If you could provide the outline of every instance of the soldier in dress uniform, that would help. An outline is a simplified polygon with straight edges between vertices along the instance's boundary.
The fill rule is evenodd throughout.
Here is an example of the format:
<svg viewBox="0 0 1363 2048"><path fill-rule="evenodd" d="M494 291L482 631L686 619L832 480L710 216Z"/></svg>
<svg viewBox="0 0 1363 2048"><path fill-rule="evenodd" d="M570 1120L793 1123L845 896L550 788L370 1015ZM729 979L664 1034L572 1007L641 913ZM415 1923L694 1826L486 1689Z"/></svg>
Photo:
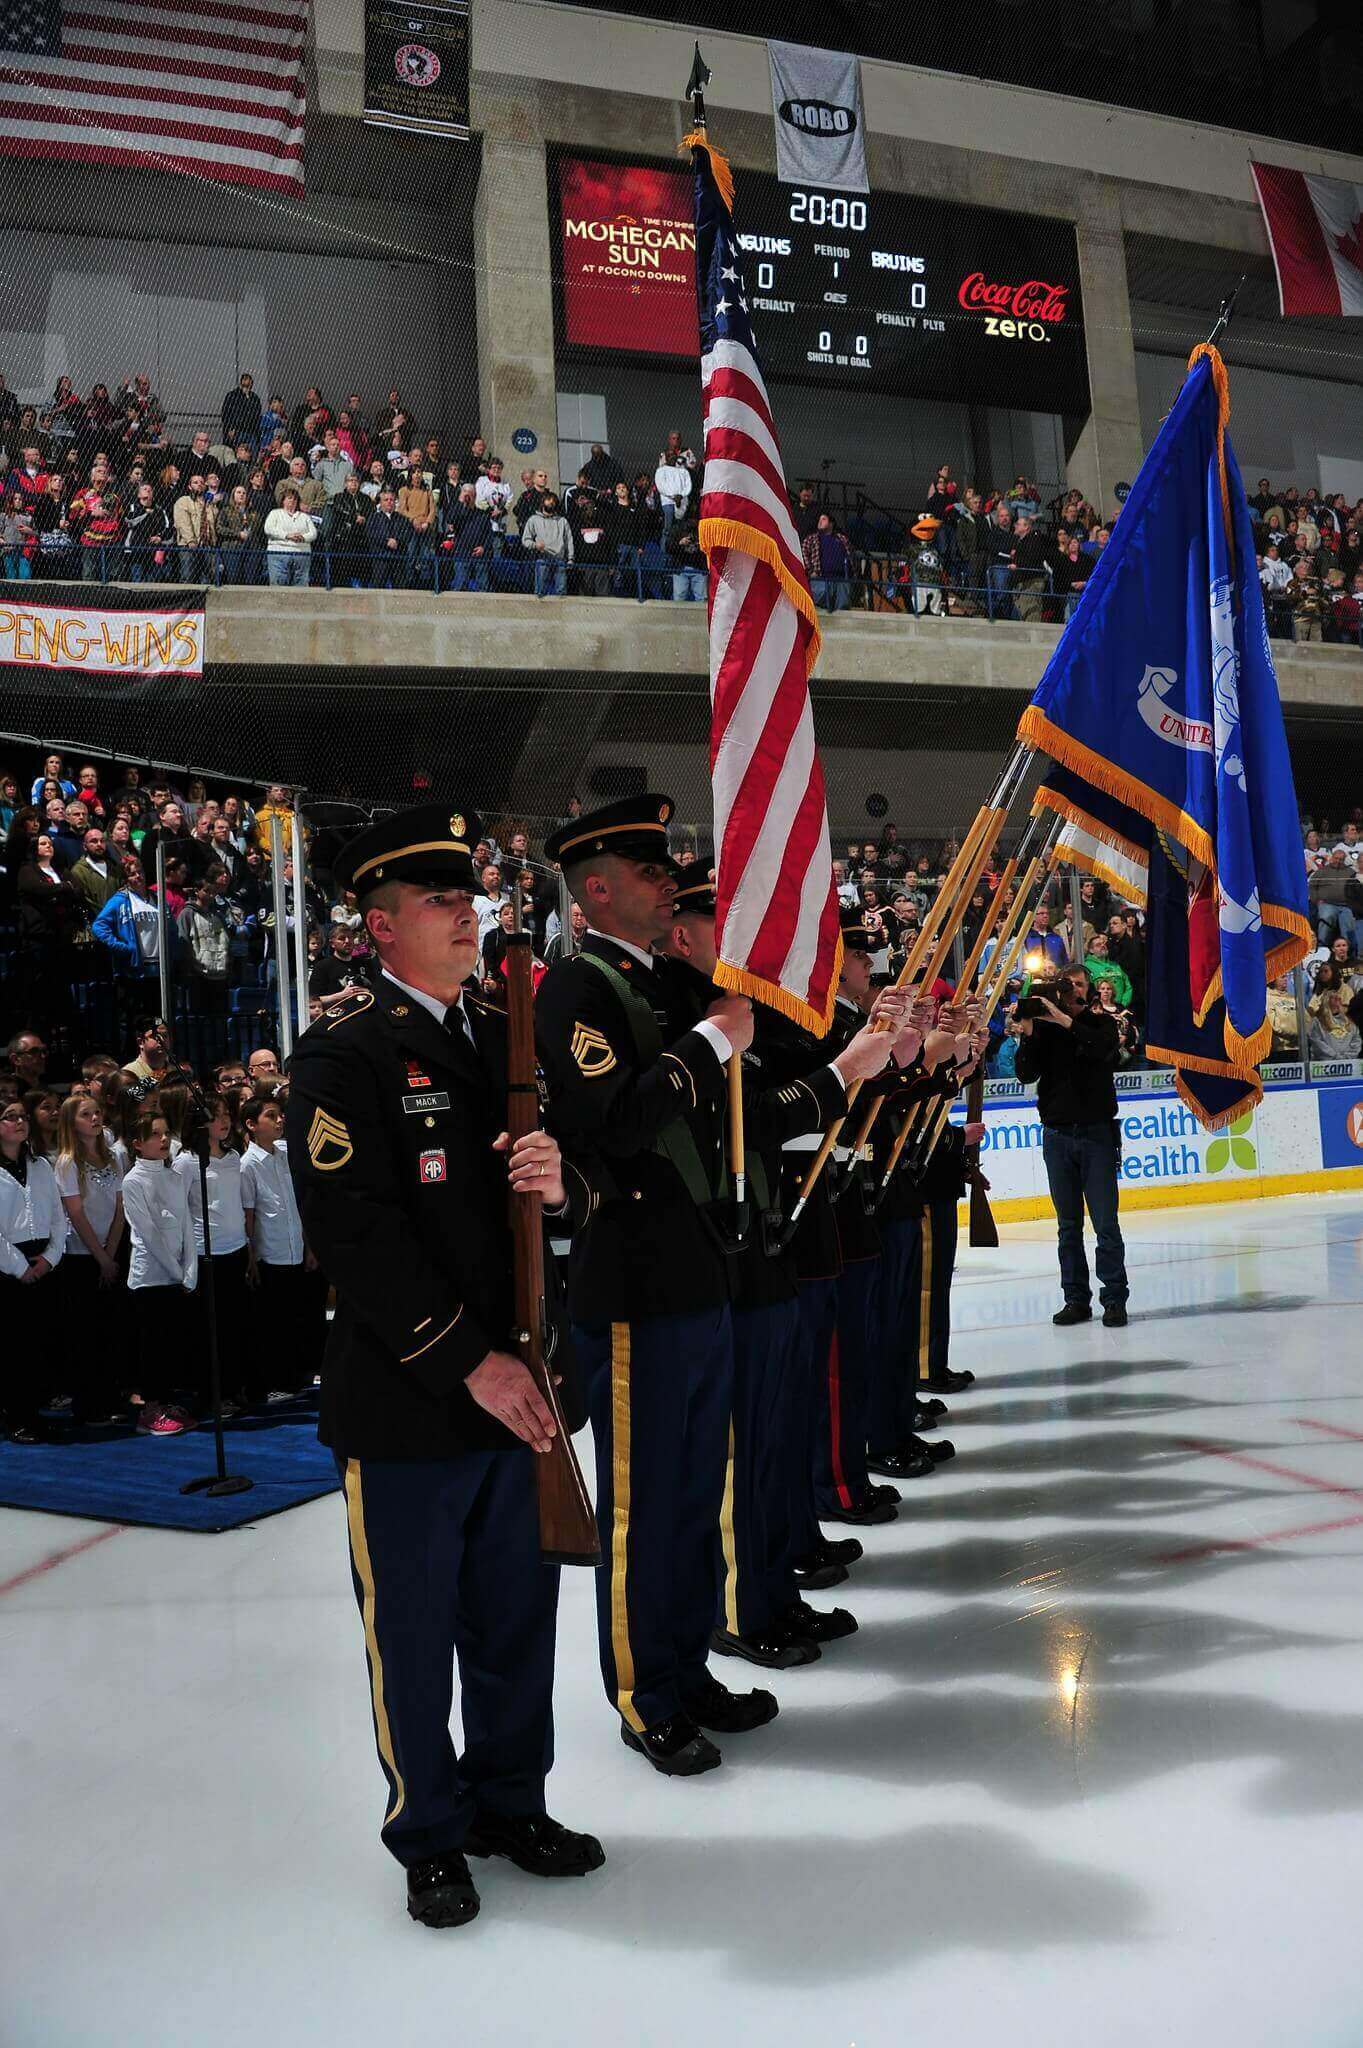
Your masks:
<svg viewBox="0 0 1363 2048"><path fill-rule="evenodd" d="M665 1775L690 1776L720 1764L720 1751L706 1732L742 1732L774 1718L778 1704L769 1693L732 1694L706 1666L718 1599L716 1537L723 1501L734 1366L729 1264L723 1226L725 1062L752 1041L752 1006L740 996L716 997L698 1021L668 964L652 952L669 928L678 873L666 850L672 800L653 793L618 802L566 822L545 842L589 924L577 954L552 966L537 993L536 1018L551 1124L569 1159L583 1166L599 1199L588 1223L574 1232L569 1262L569 1296L575 1347L585 1374L597 1461L597 1509L605 1558L597 1579L602 1678L625 1742Z"/></svg>
<svg viewBox="0 0 1363 2048"><path fill-rule="evenodd" d="M918 1310L910 1331L917 1352L919 1396L962 1392L975 1381L974 1371L950 1367L950 1294L958 1243L958 1203L980 1168L968 1164L965 1147L984 1134L981 1126L947 1126L920 1177L922 1257ZM952 1012L949 1023L959 1033L955 1085L960 1088L984 1052L987 1033L973 1029L962 1012Z"/></svg>
<svg viewBox="0 0 1363 2048"><path fill-rule="evenodd" d="M471 847L480 833L476 818L442 804L392 815L356 836L336 867L339 886L353 889L382 972L304 1033L293 1056L287 1114L289 1161L307 1237L336 1290L337 1306L323 1365L320 1431L343 1477L354 1585L363 1621L378 1752L389 1792L381 1839L407 1871L408 1912L430 1926L460 1925L480 1908L465 1857L499 1855L540 1876L582 1875L604 1862L600 1843L547 1817L544 1782L552 1760L552 1696L558 1568L541 1562L533 1462L555 1427L528 1369L507 1348L514 1321L509 1200L538 1191L549 1214L587 1213L591 1195L543 1131L521 1138L507 1157L505 1019L464 991L478 954ZM456 1755L450 1732L455 1657L461 1677L462 1755ZM579 1407L563 1345L565 1408Z"/></svg>
<svg viewBox="0 0 1363 2048"><path fill-rule="evenodd" d="M754 1043L743 1056L745 1161L751 1200L750 1226L733 1259L734 1389L720 1537L723 1561L721 1601L713 1648L771 1668L815 1662L824 1644L854 1632L856 1621L842 1609L822 1613L803 1600L793 1570L788 1472L797 1398L796 1360L800 1342L798 1272L792 1251L781 1243L779 1195L782 1142L821 1130L845 1112L847 1085L884 1069L895 1043L894 1033L874 1033L865 1025L832 1060L823 1046L800 1077L775 1080L768 1049L777 1013L759 1003L754 1010ZM703 878L677 887L665 950L689 986L698 1015L715 996L715 892L710 880ZM895 1019L907 1005L898 991L886 993L880 1007Z"/></svg>

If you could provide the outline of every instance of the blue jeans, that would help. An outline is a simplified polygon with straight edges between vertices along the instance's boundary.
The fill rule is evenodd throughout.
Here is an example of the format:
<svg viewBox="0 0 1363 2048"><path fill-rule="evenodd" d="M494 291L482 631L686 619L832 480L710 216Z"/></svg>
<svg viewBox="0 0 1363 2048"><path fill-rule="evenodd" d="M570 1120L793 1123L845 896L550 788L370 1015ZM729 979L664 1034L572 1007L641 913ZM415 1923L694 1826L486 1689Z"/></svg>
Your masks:
<svg viewBox="0 0 1363 2048"><path fill-rule="evenodd" d="M566 564L556 558L536 557L534 564L535 592L536 598L545 595L547 585L550 594L562 595L566 593Z"/></svg>
<svg viewBox="0 0 1363 2048"><path fill-rule="evenodd" d="M1351 957L1355 954L1358 928L1358 916L1349 906L1341 904L1319 904L1316 913L1318 935L1322 943L1328 944L1336 934L1345 938L1349 943Z"/></svg>
<svg viewBox="0 0 1363 2048"><path fill-rule="evenodd" d="M696 601L706 601L708 593L708 570L704 568L686 568L673 572L673 597L675 602Z"/></svg>
<svg viewBox="0 0 1363 2048"><path fill-rule="evenodd" d="M986 575L989 617L1015 618L1016 614L1009 592L1010 588L1011 565L1004 563L994 563L987 566Z"/></svg>
<svg viewBox="0 0 1363 2048"><path fill-rule="evenodd" d="M850 607L850 582L845 578L817 578L811 580L811 593L817 607L832 611Z"/></svg>
<svg viewBox="0 0 1363 2048"><path fill-rule="evenodd" d="M1118 1220L1120 1155L1120 1125L1115 1121L1043 1129L1043 1156L1058 1221L1058 1252L1065 1303L1087 1306L1092 1298L1083 1235L1085 1206L1097 1237L1095 1262L1103 1306L1124 1304L1128 1294L1123 1241Z"/></svg>
<svg viewBox="0 0 1363 2048"><path fill-rule="evenodd" d="M27 557L20 548L3 556L3 575L10 580L29 580L31 576L31 566Z"/></svg>
<svg viewBox="0 0 1363 2048"><path fill-rule="evenodd" d="M267 555L268 579L271 585L294 585L306 587L309 582L310 558L308 553L290 553L272 549Z"/></svg>
<svg viewBox="0 0 1363 2048"><path fill-rule="evenodd" d="M206 547L190 547L181 545L179 551L181 582L210 584L215 581L213 551Z"/></svg>
<svg viewBox="0 0 1363 2048"><path fill-rule="evenodd" d="M476 591L486 591L488 583L488 565L486 557L457 556L452 560L450 588L456 591L468 589Z"/></svg>

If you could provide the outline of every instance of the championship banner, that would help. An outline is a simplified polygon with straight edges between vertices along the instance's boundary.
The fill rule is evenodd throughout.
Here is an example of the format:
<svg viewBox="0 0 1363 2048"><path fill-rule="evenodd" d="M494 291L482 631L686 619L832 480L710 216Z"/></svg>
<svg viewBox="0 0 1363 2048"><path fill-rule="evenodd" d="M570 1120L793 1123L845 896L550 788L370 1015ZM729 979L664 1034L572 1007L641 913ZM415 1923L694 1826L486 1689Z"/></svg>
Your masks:
<svg viewBox="0 0 1363 2048"><path fill-rule="evenodd" d="M434 0L434 4L412 7L391 4L391 0L365 0L364 121L368 124L459 140L469 139L470 0Z"/></svg>
<svg viewBox="0 0 1363 2048"><path fill-rule="evenodd" d="M855 56L772 40L768 45L776 142L778 179L786 184L868 193L870 189L866 162L864 113L859 60Z"/></svg>
<svg viewBox="0 0 1363 2048"><path fill-rule="evenodd" d="M89 675L199 677L203 673L205 636L203 603L167 603L167 593L154 590L143 606L136 606L131 592L119 592L120 608L105 608L96 603L31 602L0 592L0 671L7 667L74 671Z"/></svg>

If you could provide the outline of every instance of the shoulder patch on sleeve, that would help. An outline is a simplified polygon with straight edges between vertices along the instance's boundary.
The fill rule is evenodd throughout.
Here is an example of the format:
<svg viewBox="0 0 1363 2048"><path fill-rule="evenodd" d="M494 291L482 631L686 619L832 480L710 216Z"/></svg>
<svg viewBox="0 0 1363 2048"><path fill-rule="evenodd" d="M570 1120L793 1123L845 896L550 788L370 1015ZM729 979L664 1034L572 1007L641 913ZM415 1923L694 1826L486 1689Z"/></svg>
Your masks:
<svg viewBox="0 0 1363 2048"><path fill-rule="evenodd" d="M574 1024L570 1045L571 1054L584 1078L601 1078L617 1066L616 1056L607 1038L593 1027L579 1021Z"/></svg>
<svg viewBox="0 0 1363 2048"><path fill-rule="evenodd" d="M338 1118L319 1107L314 1112L307 1139L307 1150L313 1166L321 1173L338 1170L347 1164L353 1155L353 1148L346 1125Z"/></svg>

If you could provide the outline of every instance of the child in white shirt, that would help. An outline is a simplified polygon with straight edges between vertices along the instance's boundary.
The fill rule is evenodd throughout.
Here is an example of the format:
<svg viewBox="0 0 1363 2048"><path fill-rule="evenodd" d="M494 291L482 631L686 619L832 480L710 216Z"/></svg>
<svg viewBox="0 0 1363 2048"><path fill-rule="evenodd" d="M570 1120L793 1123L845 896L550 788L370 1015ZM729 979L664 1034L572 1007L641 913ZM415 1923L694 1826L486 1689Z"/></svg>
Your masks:
<svg viewBox="0 0 1363 2048"><path fill-rule="evenodd" d="M305 1243L283 1139L283 1109L273 1097L244 1102L241 1113L244 1132L249 1141L242 1162L241 1187L248 1241L252 1248L270 1334L270 1355L244 1361L247 1388L257 1406L270 1395L280 1399L311 1392L320 1368L325 1335L326 1282Z"/></svg>
<svg viewBox="0 0 1363 2048"><path fill-rule="evenodd" d="M142 1397L138 1433L172 1437L196 1426L194 1417L170 1395L192 1377L191 1359L195 1354L188 1303L196 1288L198 1257L186 1185L170 1164L171 1139L166 1119L154 1110L143 1110L133 1126L134 1162L123 1182L123 1203L131 1241L130 1289Z"/></svg>

